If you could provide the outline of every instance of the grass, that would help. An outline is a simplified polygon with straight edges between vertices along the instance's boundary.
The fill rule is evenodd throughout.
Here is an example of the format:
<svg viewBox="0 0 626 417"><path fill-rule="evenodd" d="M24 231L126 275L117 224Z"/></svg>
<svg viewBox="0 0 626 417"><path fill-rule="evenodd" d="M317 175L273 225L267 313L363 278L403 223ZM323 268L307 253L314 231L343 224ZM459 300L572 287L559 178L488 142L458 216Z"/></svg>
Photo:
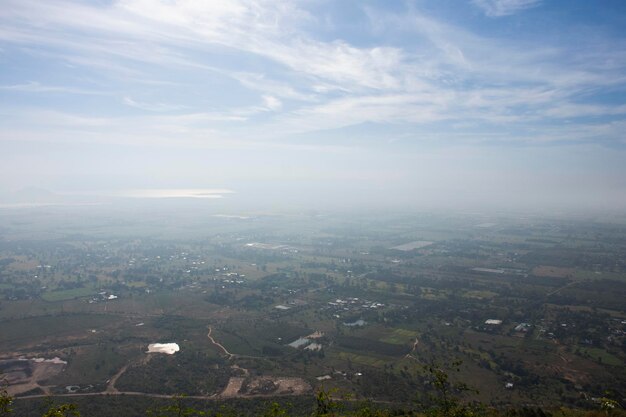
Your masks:
<svg viewBox="0 0 626 417"><path fill-rule="evenodd" d="M566 267L557 267L551 266L541 265L534 268L533 273L538 276L545 277L559 277L564 278L573 276L576 272L576 268Z"/></svg>
<svg viewBox="0 0 626 417"><path fill-rule="evenodd" d="M4 320L0 322L0 351L22 344L38 343L45 339L54 338L58 340L66 338L72 335L84 335L89 329L100 329L109 324L118 320L118 318L104 315L86 314L77 314L73 315L65 315L38 317L20 319Z"/></svg>
<svg viewBox="0 0 626 417"><path fill-rule="evenodd" d="M588 354L594 361L613 366L621 366L624 362L619 358L603 349L597 348L581 348L576 352L583 355Z"/></svg>
<svg viewBox="0 0 626 417"><path fill-rule="evenodd" d="M59 385L70 385L103 384L120 369L121 369L132 355L119 349L117 345L113 343L104 343L101 344L82 347L76 349L76 354L71 356L68 361L68 365L57 381Z"/></svg>
<svg viewBox="0 0 626 417"><path fill-rule="evenodd" d="M420 297L427 300L441 300L446 299L447 295L445 291L432 288L425 287L421 287L422 293Z"/></svg>
<svg viewBox="0 0 626 417"><path fill-rule="evenodd" d="M218 329L213 329L212 336L217 342L221 344L231 353L242 355L248 355L255 356L260 354L260 351L255 350L253 346L251 346L247 340L237 334L236 334ZM216 346L215 349L219 351L219 350Z"/></svg>
<svg viewBox="0 0 626 417"><path fill-rule="evenodd" d="M50 302L55 302L62 301L91 296L97 292L94 289L89 287L82 287L73 289L54 291L46 292L41 296L43 300Z"/></svg>
<svg viewBox="0 0 626 417"><path fill-rule="evenodd" d="M484 290L481 291L477 290L469 290L471 291L466 291L463 295L463 297L467 298L482 299L491 299L498 295L498 294L492 291Z"/></svg>
<svg viewBox="0 0 626 417"><path fill-rule="evenodd" d="M391 335L381 338L379 341L393 344L404 345L414 340L417 336L417 332L410 330L398 328L393 330Z"/></svg>
<svg viewBox="0 0 626 417"><path fill-rule="evenodd" d="M589 280L595 280L601 278L605 279L609 279L621 281L626 281L626 275L622 273L610 272L603 272L599 273L594 271L584 270L577 270L574 274L574 278L578 279Z"/></svg>
<svg viewBox="0 0 626 417"><path fill-rule="evenodd" d="M387 361L370 356L360 355L343 351L338 353L338 357L343 360L350 361L353 363L375 367L380 368L384 366L387 362Z"/></svg>

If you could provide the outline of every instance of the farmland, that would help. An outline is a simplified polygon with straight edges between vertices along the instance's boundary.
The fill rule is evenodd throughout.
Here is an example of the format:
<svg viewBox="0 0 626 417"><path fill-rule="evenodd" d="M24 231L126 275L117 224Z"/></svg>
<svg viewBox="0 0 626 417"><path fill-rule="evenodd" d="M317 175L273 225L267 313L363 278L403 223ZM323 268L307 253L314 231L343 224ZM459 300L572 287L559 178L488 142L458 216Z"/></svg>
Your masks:
<svg viewBox="0 0 626 417"><path fill-rule="evenodd" d="M593 399L610 388L625 393L626 289L626 225L592 222L587 219L520 218L473 215L322 216L248 214L236 217L205 216L192 227L172 228L167 234L155 233L157 225L133 223L132 217L107 230L72 223L70 219L43 222L31 214L30 223L20 222L21 213L4 210L0 217L0 360L58 357L66 363L61 372L36 381L37 391L25 391L19 384L7 387L26 404L37 399L36 395L115 394L166 396L181 393L200 399L267 398L274 396L309 396L322 385L359 399L370 398L407 404L429 393L422 367L434 361L443 365L463 361L456 376L479 390L473 397L494 406L566 404L575 407L594 408ZM151 343L176 343L181 349L173 354L146 353Z"/></svg>

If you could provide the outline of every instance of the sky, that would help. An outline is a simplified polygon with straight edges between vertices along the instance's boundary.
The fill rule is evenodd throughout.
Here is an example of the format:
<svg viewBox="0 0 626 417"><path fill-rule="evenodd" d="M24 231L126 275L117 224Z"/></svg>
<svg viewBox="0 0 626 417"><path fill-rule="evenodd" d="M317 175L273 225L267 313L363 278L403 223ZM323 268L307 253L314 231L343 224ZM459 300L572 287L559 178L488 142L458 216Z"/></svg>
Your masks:
<svg viewBox="0 0 626 417"><path fill-rule="evenodd" d="M231 201L264 201L322 208L331 206L515 208L626 210L626 2L619 0L434 0L430 1L272 0L99 0L83 1L0 0L0 193L33 186L67 194L117 194L139 189L222 189Z"/></svg>

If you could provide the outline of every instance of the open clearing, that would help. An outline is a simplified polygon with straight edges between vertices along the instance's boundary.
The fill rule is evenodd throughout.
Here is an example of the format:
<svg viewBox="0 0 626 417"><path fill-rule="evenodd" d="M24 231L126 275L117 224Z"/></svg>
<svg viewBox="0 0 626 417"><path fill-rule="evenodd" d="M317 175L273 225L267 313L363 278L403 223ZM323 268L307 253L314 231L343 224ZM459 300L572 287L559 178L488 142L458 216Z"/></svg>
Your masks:
<svg viewBox="0 0 626 417"><path fill-rule="evenodd" d="M42 299L49 302L53 302L62 301L91 296L97 292L93 288L85 287L71 289L47 292L42 295Z"/></svg>
<svg viewBox="0 0 626 417"><path fill-rule="evenodd" d="M412 242L411 242L391 247L391 249L403 251L409 251L413 250L418 249L432 245L434 243L431 241L414 241Z"/></svg>
<svg viewBox="0 0 626 417"><path fill-rule="evenodd" d="M63 370L66 364L64 361L56 360L43 360L39 358L37 359L18 359L0 360L0 370L6 379L8 385L7 390L8 394L14 396L39 388L46 393L47 391L46 387L40 385L40 383L57 375Z"/></svg>
<svg viewBox="0 0 626 417"><path fill-rule="evenodd" d="M404 345L415 338L417 336L417 332L410 330L398 328L393 330L393 333L389 336L380 339L379 341L393 344Z"/></svg>
<svg viewBox="0 0 626 417"><path fill-rule="evenodd" d="M572 277L576 272L575 268L558 267L552 266L541 265L534 268L532 273L537 276L544 277L554 277L561 278Z"/></svg>

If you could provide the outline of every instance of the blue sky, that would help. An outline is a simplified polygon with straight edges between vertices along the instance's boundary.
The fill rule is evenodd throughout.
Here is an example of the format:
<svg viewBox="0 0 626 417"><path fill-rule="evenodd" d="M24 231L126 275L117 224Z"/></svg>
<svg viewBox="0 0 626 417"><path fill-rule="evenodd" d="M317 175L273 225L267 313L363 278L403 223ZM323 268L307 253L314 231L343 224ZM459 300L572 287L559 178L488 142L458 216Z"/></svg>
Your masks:
<svg viewBox="0 0 626 417"><path fill-rule="evenodd" d="M260 1L122 0L64 1L3 0L0 10L0 190L34 185L62 192L132 188L229 188L239 193L256 189L273 196L297 195L326 200L346 198L367 204L369 195L386 195L405 206L430 201L439 204L476 204L487 199L548 206L626 207L626 1L472 0L402 1Z"/></svg>

